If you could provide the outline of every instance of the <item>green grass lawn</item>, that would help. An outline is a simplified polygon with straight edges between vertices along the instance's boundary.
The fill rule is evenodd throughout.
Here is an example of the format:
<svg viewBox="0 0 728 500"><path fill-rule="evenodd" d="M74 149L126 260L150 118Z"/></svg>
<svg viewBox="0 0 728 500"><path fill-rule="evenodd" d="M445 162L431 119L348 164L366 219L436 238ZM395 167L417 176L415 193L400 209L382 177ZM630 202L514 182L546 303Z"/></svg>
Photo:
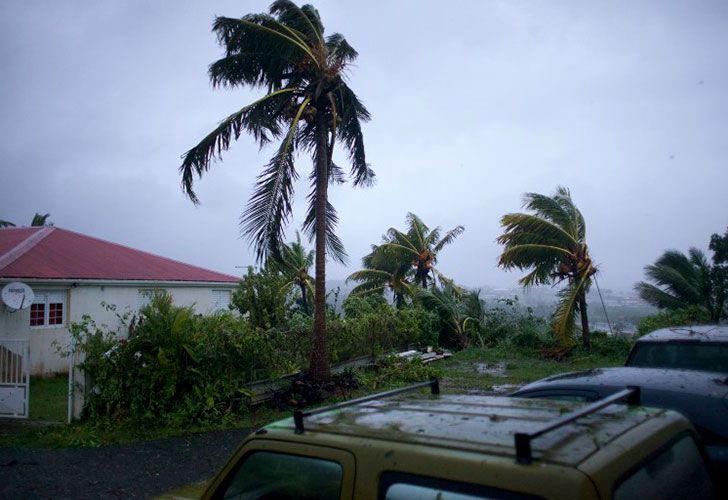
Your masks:
<svg viewBox="0 0 728 500"><path fill-rule="evenodd" d="M597 367L618 366L624 364L624 357L619 356L607 357L594 354L584 355L577 351L567 360L558 362L539 358L535 353L512 348L492 348L488 349L470 348L456 353L450 358L431 365L439 373L443 393L476 393L493 391L493 387L507 384L520 385L554 374ZM97 446L114 443L154 439L197 432L230 428L255 428L275 420L289 416L292 412L260 408L223 424L176 428L142 428L135 425L116 422L85 422L31 431L19 435L0 437L0 446L41 447ZM66 420L67 381L65 377L31 379L30 400L31 419L62 421ZM376 392L406 385L408 383L390 380L375 386L365 383L351 397L363 396L368 392ZM487 373L488 368L499 365L504 368L500 374Z"/></svg>
<svg viewBox="0 0 728 500"><path fill-rule="evenodd" d="M67 418L68 386L68 378L65 374L48 378L44 377L31 377L29 392L30 399L29 404L29 417L33 420L66 422Z"/></svg>
<svg viewBox="0 0 728 500"><path fill-rule="evenodd" d="M516 349L493 348L489 349L469 348L457 353L442 363L442 384L445 392L467 393L472 392L491 391L503 385L521 385L556 374L599 367L618 366L623 365L625 360L621 357L605 357L592 354L580 356L576 354L563 361L546 360L534 357L533 353L520 352ZM491 373L490 369L495 367L497 373ZM512 392L504 388L503 392Z"/></svg>

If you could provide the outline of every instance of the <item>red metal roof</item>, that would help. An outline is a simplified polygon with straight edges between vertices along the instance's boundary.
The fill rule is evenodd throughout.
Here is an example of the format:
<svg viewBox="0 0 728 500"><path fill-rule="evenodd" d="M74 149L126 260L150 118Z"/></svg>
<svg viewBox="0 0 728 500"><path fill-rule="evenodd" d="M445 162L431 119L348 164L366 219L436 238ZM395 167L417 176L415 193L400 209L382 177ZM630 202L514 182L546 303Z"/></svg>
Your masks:
<svg viewBox="0 0 728 500"><path fill-rule="evenodd" d="M35 279L73 279L214 282L237 283L241 278L212 271L74 232L55 227L46 226L25 228L0 228L0 278Z"/></svg>

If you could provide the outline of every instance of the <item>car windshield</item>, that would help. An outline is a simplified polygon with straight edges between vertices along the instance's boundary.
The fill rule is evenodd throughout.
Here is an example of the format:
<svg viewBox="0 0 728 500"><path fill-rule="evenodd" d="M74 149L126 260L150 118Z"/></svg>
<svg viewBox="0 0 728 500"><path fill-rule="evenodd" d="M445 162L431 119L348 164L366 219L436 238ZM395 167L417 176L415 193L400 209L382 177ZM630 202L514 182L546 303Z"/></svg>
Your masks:
<svg viewBox="0 0 728 500"><path fill-rule="evenodd" d="M728 345L723 344L676 342L642 342L636 344L630 357L627 362L627 366L655 368L672 368L707 371L728 372Z"/></svg>

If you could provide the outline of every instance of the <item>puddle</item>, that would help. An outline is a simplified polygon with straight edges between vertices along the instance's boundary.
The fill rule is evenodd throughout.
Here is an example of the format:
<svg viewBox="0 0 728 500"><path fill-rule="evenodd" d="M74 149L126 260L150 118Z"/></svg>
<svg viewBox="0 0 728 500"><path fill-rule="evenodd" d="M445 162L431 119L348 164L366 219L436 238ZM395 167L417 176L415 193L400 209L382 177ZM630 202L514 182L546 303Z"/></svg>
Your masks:
<svg viewBox="0 0 728 500"><path fill-rule="evenodd" d="M505 377L506 366L506 362L500 362L495 364L479 363L475 363L474 366L475 370L477 373L500 377Z"/></svg>
<svg viewBox="0 0 728 500"><path fill-rule="evenodd" d="M521 387L521 385L515 384L504 384L500 385L496 385L492 386L492 391L498 393L508 393L512 392Z"/></svg>

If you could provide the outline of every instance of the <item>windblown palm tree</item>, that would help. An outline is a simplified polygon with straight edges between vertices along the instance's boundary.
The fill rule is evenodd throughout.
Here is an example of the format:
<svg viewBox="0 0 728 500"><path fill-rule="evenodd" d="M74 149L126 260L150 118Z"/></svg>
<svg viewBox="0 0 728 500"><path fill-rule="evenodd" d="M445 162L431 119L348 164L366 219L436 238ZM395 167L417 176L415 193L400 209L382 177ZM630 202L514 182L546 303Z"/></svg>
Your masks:
<svg viewBox="0 0 728 500"><path fill-rule="evenodd" d="M310 300L314 292L314 279L310 276L309 271L314 262L314 250L307 251L301 242L300 234L296 231L296 241L281 246L280 256L271 256L268 262L277 269L288 279L290 283L298 287L301 293L301 303L304 313L310 315Z"/></svg>
<svg viewBox="0 0 728 500"><path fill-rule="evenodd" d="M416 285L424 289L437 280L444 284L455 286L452 280L440 273L435 266L438 253L464 231L464 226L458 226L447 232L441 239L439 226L431 231L415 214L408 213L406 219L408 226L406 234L392 227L384 236L382 245L372 245L372 252L362 259L363 269L352 273L346 280L360 281L359 285L351 291L355 294L381 293L385 290L392 292L394 304L399 308L405 304L405 299L414 295Z"/></svg>
<svg viewBox="0 0 728 500"><path fill-rule="evenodd" d="M250 14L238 19L219 17L214 20L213 29L226 54L210 66L209 73L213 87L263 87L267 95L227 117L197 145L184 154L180 169L183 189L193 202L199 202L193 190L193 181L207 172L214 159L244 132L251 134L261 147L275 139L280 140L278 150L259 176L252 196L241 218L241 232L251 240L260 262L270 254L279 255L284 228L292 214L294 182L299 176L294 163L297 151L311 154L314 168L309 176L311 187L308 211L303 224L305 233L315 240L315 305L313 345L309 370L315 380L326 380L329 376L325 329L325 263L327 251L335 260L344 261L346 256L342 243L335 233L337 214L328 201L327 190L330 183L343 181L343 171L332 161L336 139L347 149L352 168L350 172L354 186L366 186L372 183L375 174L366 163L361 122L369 119L369 112L343 79L347 67L358 55L341 34L335 33L325 37L323 25L316 9L309 5L299 7L289 0L277 0L270 6L270 14Z"/></svg>
<svg viewBox="0 0 728 500"><path fill-rule="evenodd" d="M711 266L704 253L696 248L690 248L687 255L675 250L665 251L654 264L649 265L644 268L647 281L638 282L635 289L643 300L661 309L674 310L684 308L691 305L697 306L707 311L712 321L716 322L720 319L725 300L717 286Z"/></svg>
<svg viewBox="0 0 728 500"><path fill-rule="evenodd" d="M397 261L385 253L380 251L378 246L372 244L372 252L361 259L364 268L351 274L346 281L356 281L361 282L350 292L355 295L361 295L375 293L382 293L387 290L392 293L393 303L398 309L404 307L407 297L411 297L414 290L413 285L409 279L408 274L412 267L411 263L407 261Z"/></svg>
<svg viewBox="0 0 728 500"><path fill-rule="evenodd" d="M586 296L597 268L592 263L586 242L586 230L584 218L571 199L569 190L560 186L552 197L530 192L524 195L523 207L534 213L515 213L503 215L501 225L506 231L496 240L505 247L499 258L498 266L508 269L531 270L518 281L524 287L543 284L567 284L559 293L559 301L554 316L554 329L564 342L574 333L575 312L581 314L582 338L585 347L590 349L590 333L587 312Z"/></svg>

